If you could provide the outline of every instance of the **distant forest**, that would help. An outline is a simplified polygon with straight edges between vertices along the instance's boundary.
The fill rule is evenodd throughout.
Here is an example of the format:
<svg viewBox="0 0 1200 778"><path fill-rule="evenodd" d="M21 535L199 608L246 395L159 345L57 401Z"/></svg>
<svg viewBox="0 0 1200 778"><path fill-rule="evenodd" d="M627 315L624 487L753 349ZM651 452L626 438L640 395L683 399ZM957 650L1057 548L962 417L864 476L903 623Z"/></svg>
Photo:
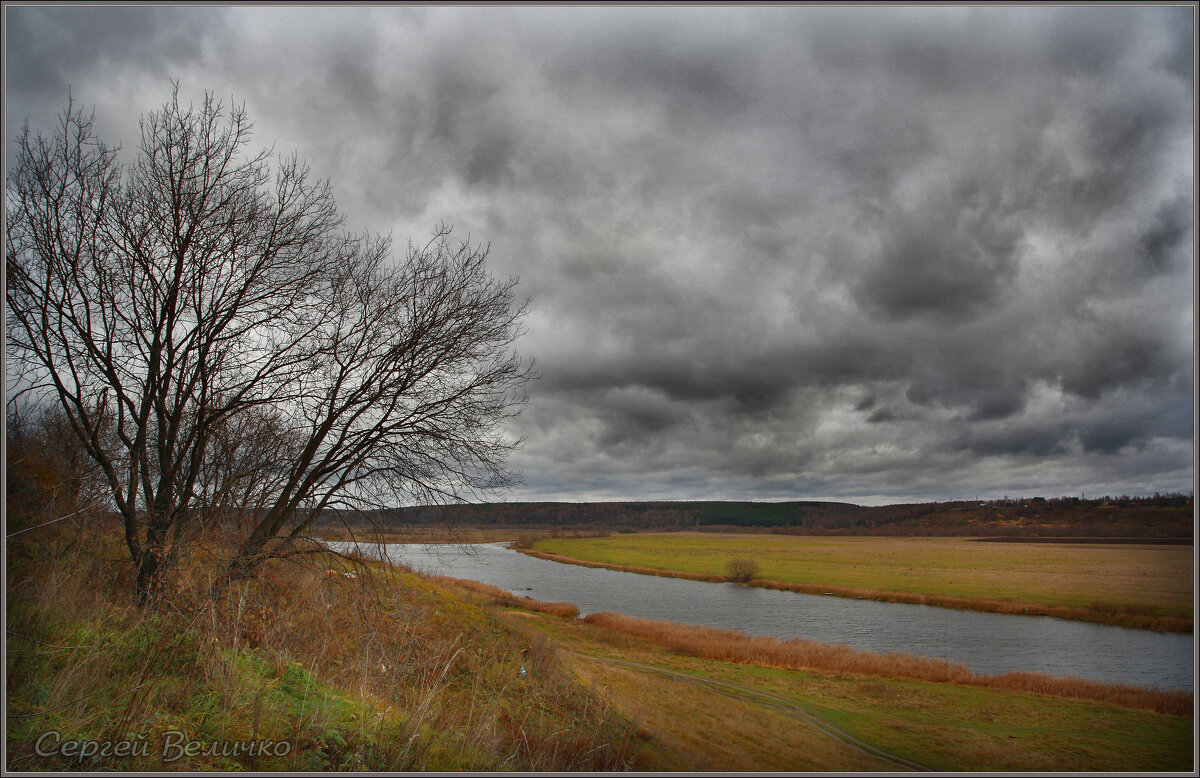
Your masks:
<svg viewBox="0 0 1200 778"><path fill-rule="evenodd" d="M655 530L754 531L795 534L931 536L1039 537L1083 538L1088 537L1188 539L1193 538L1194 512L1192 495L1172 494L1149 497L1036 498L903 504L870 507L838 502L608 502L574 503L534 502L426 506L364 512L327 511L318 522L316 529L346 526L356 530L403 531L407 528L446 525L457 527L541 529L564 534L585 534Z"/></svg>

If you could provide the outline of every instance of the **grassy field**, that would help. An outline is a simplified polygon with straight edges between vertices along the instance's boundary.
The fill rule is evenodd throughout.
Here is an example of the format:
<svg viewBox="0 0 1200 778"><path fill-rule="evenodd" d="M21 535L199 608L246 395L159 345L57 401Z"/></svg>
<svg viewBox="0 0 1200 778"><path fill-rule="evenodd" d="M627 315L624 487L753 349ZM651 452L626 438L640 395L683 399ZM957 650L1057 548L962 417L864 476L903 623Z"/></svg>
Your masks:
<svg viewBox="0 0 1200 778"><path fill-rule="evenodd" d="M748 656L738 661L721 661L672 650L651 640L578 620L564 620L538 614L513 613L542 632L557 646L560 661L632 721L647 742L640 759L645 769L733 771L742 770L899 770L920 767L936 770L1039 771L1191 770L1193 766L1193 717L1042 694L840 671L771 667Z"/></svg>
<svg viewBox="0 0 1200 778"><path fill-rule="evenodd" d="M959 607L970 607L972 602L1039 606L1078 612L1076 617L1142 627L1137 618L1175 620L1177 629L1190 630L1193 613L1193 546L985 543L959 538L827 537L782 535L686 533L625 534L599 538L547 538L536 541L536 551L593 563L723 579L728 563L735 558L749 558L759 563L758 584L771 581L813 591L831 591L837 595L882 597L897 594L961 600Z"/></svg>

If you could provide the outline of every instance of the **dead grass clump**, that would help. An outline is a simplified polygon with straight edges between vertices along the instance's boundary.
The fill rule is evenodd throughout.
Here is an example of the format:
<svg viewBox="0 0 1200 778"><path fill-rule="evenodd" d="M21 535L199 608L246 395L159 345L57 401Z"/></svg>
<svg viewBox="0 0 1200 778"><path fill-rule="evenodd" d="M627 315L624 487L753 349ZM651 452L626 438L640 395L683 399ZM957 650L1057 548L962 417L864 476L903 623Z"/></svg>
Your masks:
<svg viewBox="0 0 1200 778"><path fill-rule="evenodd" d="M523 532L518 537L511 545L512 547L522 549L532 549L538 537L530 532Z"/></svg>
<svg viewBox="0 0 1200 778"><path fill-rule="evenodd" d="M811 669L938 682L944 682L1105 702L1121 706L1189 716L1193 711L1193 695L1185 692L1174 692L1094 682L1083 679L1027 673L988 675L974 673L964 666L943 660L900 653L886 655L853 649L848 646L821 643L800 639L781 640L773 637L751 637L739 631L640 619L613 613L595 613L585 617L585 622L643 639L684 654L723 661L798 669Z"/></svg>
<svg viewBox="0 0 1200 778"><path fill-rule="evenodd" d="M241 621L252 626L245 638L283 660L295 661L331 686L346 691L370 712L391 710L401 723L399 733L374 742L387 758L371 762L389 770L467 769L564 770L618 770L628 768L641 745L629 725L616 711L600 703L558 666L556 648L539 633L528 633L498 621L483 608L424 577L377 563L354 564L330 556L303 567L282 563L267 566L259 580L247 585ZM509 595L516 606L573 618L579 612L570 603L542 603ZM482 761L461 761L467 753ZM232 592L227 608L234 608Z"/></svg>

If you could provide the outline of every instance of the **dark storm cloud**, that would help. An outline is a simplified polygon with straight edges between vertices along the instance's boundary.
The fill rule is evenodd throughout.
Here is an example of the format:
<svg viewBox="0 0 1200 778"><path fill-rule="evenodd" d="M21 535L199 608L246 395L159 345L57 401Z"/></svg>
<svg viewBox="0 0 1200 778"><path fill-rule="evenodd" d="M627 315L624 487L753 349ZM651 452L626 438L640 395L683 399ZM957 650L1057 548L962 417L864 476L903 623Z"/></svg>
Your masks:
<svg viewBox="0 0 1200 778"><path fill-rule="evenodd" d="M992 428L982 427L959 427L950 446L970 456L1013 457L1039 457L1061 456L1070 454L1071 430L1062 423L1040 424L1034 425L1003 425Z"/></svg>
<svg viewBox="0 0 1200 778"><path fill-rule="evenodd" d="M1095 13L1084 15L1060 13L1051 18L1043 42L1049 65L1055 69L1072 75L1099 76L1111 70L1120 59L1127 54L1137 37L1129 32L1138 28L1139 10L1131 8L1100 8Z"/></svg>
<svg viewBox="0 0 1200 778"><path fill-rule="evenodd" d="M980 306L993 304L1016 274L1018 229L986 205L972 213L972 198L978 193L976 189L951 193L914 213L903 213L882 228L881 255L876 264L861 277L859 287L860 299L886 317L899 318L925 314L942 314L952 317L967 315Z"/></svg>
<svg viewBox="0 0 1200 778"><path fill-rule="evenodd" d="M894 412L886 408L877 408L867 418L867 423L872 424L877 424L895 421L897 417Z"/></svg>
<svg viewBox="0 0 1200 778"><path fill-rule="evenodd" d="M77 106L97 107L96 124L110 144L128 148L136 146L137 128L134 117L161 104L171 90L171 80L203 59L205 34L220 23L224 8L5 6L5 159L10 163L14 139L27 118L32 131L49 132L71 98ZM156 103L140 99L143 86L153 84Z"/></svg>
<svg viewBox="0 0 1200 778"><path fill-rule="evenodd" d="M743 46L729 43L729 38L718 30L693 27L688 34L676 37L664 36L662 27L655 26L602 28L553 53L547 68L550 86L563 96L604 104L638 108L662 117L667 127L676 133L704 132L715 122L742 112L753 105L755 84L741 71L755 56Z"/></svg>
<svg viewBox="0 0 1200 778"><path fill-rule="evenodd" d="M1177 8L1167 33L1169 38L1159 62L1167 70L1182 80L1186 81L1189 86L1194 83L1195 62L1194 58L1195 42L1194 15L1186 8Z"/></svg>
<svg viewBox="0 0 1200 778"><path fill-rule="evenodd" d="M1164 273L1176 268L1190 258L1190 248L1193 242L1193 203L1191 198L1181 196L1172 201L1163 203L1139 238L1144 252L1142 256L1144 270L1148 273Z"/></svg>
<svg viewBox="0 0 1200 778"><path fill-rule="evenodd" d="M533 299L521 351L537 358L542 374L512 432L527 439L515 461L529 486L513 498L841 498L873 501L1002 493L1178 489L1193 480L1193 9L1165 7L933 8L314 8L7 8L8 106L42 120L61 108L67 83L114 123L160 104L173 77L194 95L204 89L245 99L262 143L299 151L333 186L349 224L420 240L441 219L492 247L491 266Z"/></svg>
<svg viewBox="0 0 1200 778"><path fill-rule="evenodd" d="M187 8L81 7L24 7L7 9L6 18L6 46L16 48L6 59L8 81L22 91L32 91L59 103L64 100L68 86L88 70L97 67L169 70L180 62L194 61L200 57L204 29L211 18L211 14L198 14Z"/></svg>
<svg viewBox="0 0 1200 778"><path fill-rule="evenodd" d="M1078 352L1063 355L1062 387L1066 391L1086 399L1097 399L1106 392L1121 387L1141 384L1151 386L1168 379L1180 369L1178 356L1169 352L1160 333L1137 331L1137 322L1097 322L1095 326L1078 345Z"/></svg>

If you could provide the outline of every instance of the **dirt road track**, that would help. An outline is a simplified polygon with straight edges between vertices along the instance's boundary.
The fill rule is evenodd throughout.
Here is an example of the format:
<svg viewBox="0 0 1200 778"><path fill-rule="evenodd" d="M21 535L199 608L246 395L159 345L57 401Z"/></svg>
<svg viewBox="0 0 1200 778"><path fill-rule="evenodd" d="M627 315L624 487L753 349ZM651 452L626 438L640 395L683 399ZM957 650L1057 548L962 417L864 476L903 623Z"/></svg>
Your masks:
<svg viewBox="0 0 1200 778"><path fill-rule="evenodd" d="M910 759L892 754L857 738L798 706L794 701L752 688L727 682L710 679L625 660L589 656L575 652L567 651L571 655L580 659L639 672L650 673L663 677L712 688L717 691L746 699L759 704L763 704L790 715L843 744L863 754L881 760L904 770L932 772L932 768Z"/></svg>

